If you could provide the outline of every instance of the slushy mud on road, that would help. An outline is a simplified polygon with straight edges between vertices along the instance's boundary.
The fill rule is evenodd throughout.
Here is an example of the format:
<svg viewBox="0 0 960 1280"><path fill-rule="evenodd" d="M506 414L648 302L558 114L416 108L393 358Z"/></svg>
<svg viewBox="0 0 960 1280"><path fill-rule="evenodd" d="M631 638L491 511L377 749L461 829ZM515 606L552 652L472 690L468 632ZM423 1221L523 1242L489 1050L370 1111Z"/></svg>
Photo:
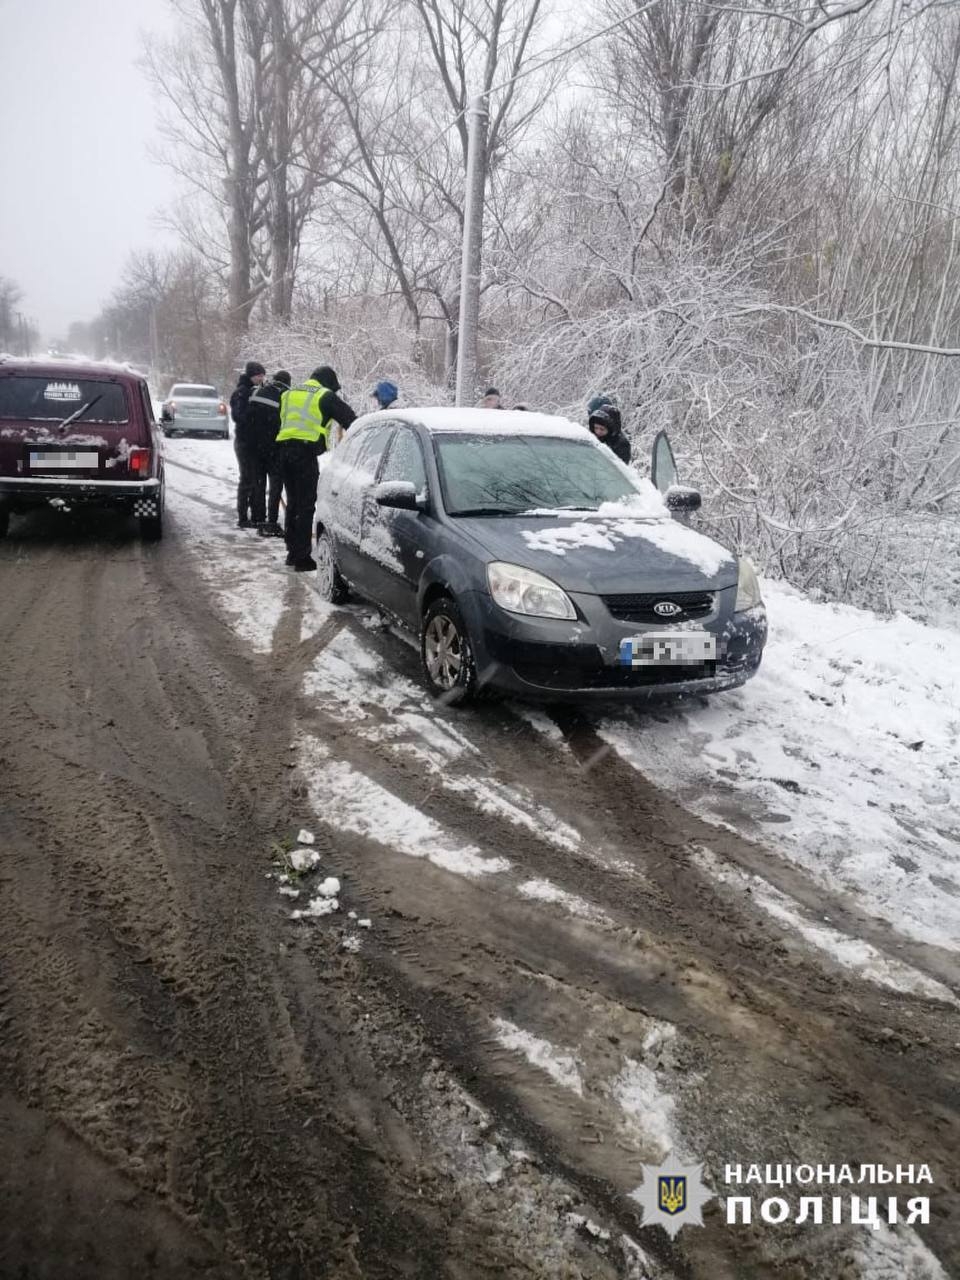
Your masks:
<svg viewBox="0 0 960 1280"><path fill-rule="evenodd" d="M0 546L0 1136L0 1274L27 1277L482 1277L935 1277L958 1274L956 956L944 948L898 939L841 893L831 897L771 850L695 818L610 748L589 715L529 713L506 704L458 714L424 699L413 651L358 609L332 610L242 533L218 529L230 477L196 447L170 451L171 531L159 547L143 547L124 526L39 516L18 523ZM717 1199L673 1242L659 1226L645 1228L635 1196L645 1168L673 1153L704 1165L716 1192L726 1163L929 1163L936 1176L929 1227L727 1226ZM810 905L890 964L885 985L835 962L753 900L756 874L786 901ZM278 892L277 872L302 826L315 833L319 867ZM339 911L319 919L293 918L326 876L340 879Z"/></svg>

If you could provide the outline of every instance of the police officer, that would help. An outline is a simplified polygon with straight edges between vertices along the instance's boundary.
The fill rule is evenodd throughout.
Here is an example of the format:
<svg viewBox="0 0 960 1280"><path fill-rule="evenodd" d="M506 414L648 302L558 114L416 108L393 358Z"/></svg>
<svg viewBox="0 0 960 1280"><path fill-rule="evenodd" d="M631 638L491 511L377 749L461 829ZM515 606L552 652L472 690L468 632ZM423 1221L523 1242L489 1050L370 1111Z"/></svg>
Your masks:
<svg viewBox="0 0 960 1280"><path fill-rule="evenodd" d="M298 571L316 571L316 563L310 554L318 479L318 457L325 452L331 423L335 422L346 431L357 415L338 395L341 385L335 371L328 366L319 366L303 384L283 393L280 404L280 429L277 435L277 450L280 463L280 472L286 493L287 507L285 535L287 550L286 564Z"/></svg>
<svg viewBox="0 0 960 1280"><path fill-rule="evenodd" d="M248 401L246 424L254 453L253 488L251 503L252 518L261 536L282 536L283 532L279 525L279 509L282 481L279 472L278 448L276 440L280 426L280 403L282 394L291 388L291 376L286 370L279 370L268 380L255 388ZM268 506L267 501L267 478L270 482Z"/></svg>
<svg viewBox="0 0 960 1280"><path fill-rule="evenodd" d="M266 370L261 363L251 360L246 365L231 396L230 404L231 414L234 424L234 446L239 468L239 478L237 492L238 528L248 528L254 525L252 506L255 463L255 451L247 425L250 397L265 378Z"/></svg>

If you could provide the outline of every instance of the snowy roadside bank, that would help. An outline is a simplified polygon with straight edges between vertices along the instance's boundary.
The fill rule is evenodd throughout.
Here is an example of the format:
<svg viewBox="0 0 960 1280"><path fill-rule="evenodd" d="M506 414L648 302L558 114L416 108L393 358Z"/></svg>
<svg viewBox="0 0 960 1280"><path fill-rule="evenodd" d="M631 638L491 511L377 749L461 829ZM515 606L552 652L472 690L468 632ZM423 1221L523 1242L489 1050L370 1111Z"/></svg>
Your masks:
<svg viewBox="0 0 960 1280"><path fill-rule="evenodd" d="M815 603L783 584L766 582L764 590L771 621L771 635L759 675L744 688L689 707L667 707L641 717L612 715L599 726L603 737L656 784L674 791L698 815L774 845L826 885L855 892L872 911L919 941L960 949L960 634L898 616L888 620L849 606Z"/></svg>

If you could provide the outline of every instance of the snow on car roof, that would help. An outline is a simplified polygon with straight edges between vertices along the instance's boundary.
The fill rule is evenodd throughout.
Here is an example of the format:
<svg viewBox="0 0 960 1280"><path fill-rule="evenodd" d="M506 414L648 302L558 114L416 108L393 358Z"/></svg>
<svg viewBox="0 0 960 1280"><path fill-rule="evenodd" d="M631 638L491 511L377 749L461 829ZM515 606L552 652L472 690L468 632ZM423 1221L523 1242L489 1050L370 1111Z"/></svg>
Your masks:
<svg viewBox="0 0 960 1280"><path fill-rule="evenodd" d="M593 438L585 426L558 416L534 412L456 407L434 406L385 411L382 416L386 419L401 420L422 425L432 432L480 434L530 435L573 439L590 442Z"/></svg>
<svg viewBox="0 0 960 1280"><path fill-rule="evenodd" d="M143 374L132 365L104 360L89 360L76 357L52 356L0 356L0 373L21 373L43 377L102 378L106 376L117 378L144 378Z"/></svg>

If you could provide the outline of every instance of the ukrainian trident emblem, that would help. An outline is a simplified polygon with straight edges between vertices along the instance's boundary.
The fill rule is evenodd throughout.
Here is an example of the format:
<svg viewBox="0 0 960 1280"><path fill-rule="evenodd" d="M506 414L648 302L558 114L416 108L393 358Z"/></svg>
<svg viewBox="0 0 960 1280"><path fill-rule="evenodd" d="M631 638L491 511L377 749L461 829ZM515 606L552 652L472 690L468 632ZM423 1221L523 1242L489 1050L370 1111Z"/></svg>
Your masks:
<svg viewBox="0 0 960 1280"><path fill-rule="evenodd" d="M659 1199L659 1206L662 1211L672 1215L682 1212L687 1207L687 1199L686 1194L687 1180L686 1176L662 1176L658 1176Z"/></svg>

